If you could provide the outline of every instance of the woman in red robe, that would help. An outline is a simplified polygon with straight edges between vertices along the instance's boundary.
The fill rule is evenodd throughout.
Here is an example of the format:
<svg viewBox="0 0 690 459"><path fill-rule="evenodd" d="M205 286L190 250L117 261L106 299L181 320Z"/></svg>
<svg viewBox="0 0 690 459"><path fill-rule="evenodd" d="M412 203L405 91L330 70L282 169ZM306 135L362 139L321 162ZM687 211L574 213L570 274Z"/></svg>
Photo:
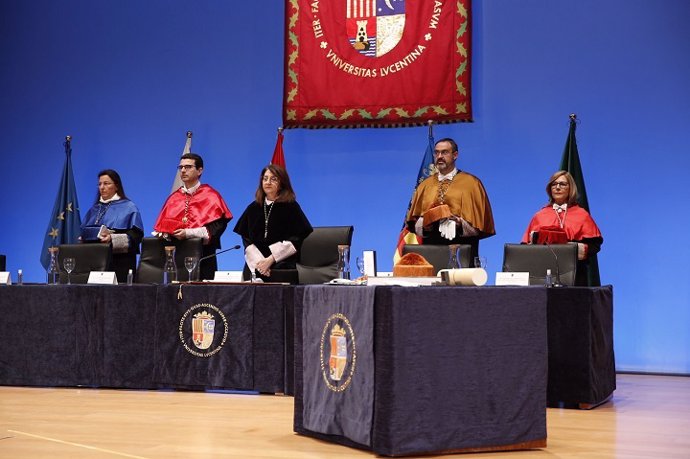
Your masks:
<svg viewBox="0 0 690 459"><path fill-rule="evenodd" d="M564 232L568 241L578 243L578 261L575 285L588 285L588 274L591 257L600 251L603 238L599 229L589 213L577 204L577 187L571 174L566 171L560 170L552 175L546 186L546 190L550 202L537 212L531 220L522 240L523 244L534 242L534 234L541 232Z"/></svg>

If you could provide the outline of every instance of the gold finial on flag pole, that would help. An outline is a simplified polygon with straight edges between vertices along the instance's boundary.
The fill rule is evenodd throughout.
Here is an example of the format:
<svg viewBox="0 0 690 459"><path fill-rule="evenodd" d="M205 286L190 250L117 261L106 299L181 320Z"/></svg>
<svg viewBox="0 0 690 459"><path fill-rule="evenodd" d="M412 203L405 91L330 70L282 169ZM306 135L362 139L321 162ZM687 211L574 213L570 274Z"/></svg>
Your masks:
<svg viewBox="0 0 690 459"><path fill-rule="evenodd" d="M186 134L187 138L192 138L193 134L192 131L187 131Z"/></svg>
<svg viewBox="0 0 690 459"><path fill-rule="evenodd" d="M282 133L284 129L283 126L279 126L277 129L278 134Z"/></svg>
<svg viewBox="0 0 690 459"><path fill-rule="evenodd" d="M569 116L570 120L575 121L577 119L577 115L575 113L571 113Z"/></svg>
<svg viewBox="0 0 690 459"><path fill-rule="evenodd" d="M432 136L433 134L433 128L434 120L430 120L432 119L428 120L428 130L429 136Z"/></svg>
<svg viewBox="0 0 690 459"><path fill-rule="evenodd" d="M72 136L68 135L65 138L65 139L67 142L71 142Z"/></svg>

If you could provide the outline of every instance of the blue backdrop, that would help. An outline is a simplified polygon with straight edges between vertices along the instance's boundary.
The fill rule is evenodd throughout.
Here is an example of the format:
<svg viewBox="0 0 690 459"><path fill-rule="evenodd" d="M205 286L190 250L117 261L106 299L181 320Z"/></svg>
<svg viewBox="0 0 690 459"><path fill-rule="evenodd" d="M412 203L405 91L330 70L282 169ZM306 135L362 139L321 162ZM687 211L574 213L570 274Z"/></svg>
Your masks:
<svg viewBox="0 0 690 459"><path fill-rule="evenodd" d="M492 272L500 268L503 244L519 240L532 214L545 202L544 184L559 164L568 129L568 114L575 111L581 121L577 133L591 210L605 237L600 263L602 282L615 285L615 341L618 370L690 373L690 310L688 272L688 193L683 172L688 167L687 128L690 124L690 33L690 3L685 0L584 0L577 2L491 0L473 3L473 98L475 123L436 126L435 137L454 136L461 148L459 166L481 178L490 193L498 234L480 245ZM23 269L28 282L45 280L38 257L64 162L63 138L73 135L73 165L83 215L96 196L97 170L111 167L121 172L127 193L140 206L148 233L170 188L187 129L194 132L193 148L207 160L203 179L220 190L237 217L253 197L261 167L270 160L281 116L283 61L283 1L249 2L170 0L133 1L79 0L5 0L0 18L0 115L2 162L5 172L0 251L8 255L8 270ZM391 270L393 251L426 143L426 128L286 131L286 161L301 204L314 225L355 224L353 251L377 250L380 270ZM220 257L220 269L241 270L241 254L232 252ZM225 247L241 242L230 227L222 239Z"/></svg>

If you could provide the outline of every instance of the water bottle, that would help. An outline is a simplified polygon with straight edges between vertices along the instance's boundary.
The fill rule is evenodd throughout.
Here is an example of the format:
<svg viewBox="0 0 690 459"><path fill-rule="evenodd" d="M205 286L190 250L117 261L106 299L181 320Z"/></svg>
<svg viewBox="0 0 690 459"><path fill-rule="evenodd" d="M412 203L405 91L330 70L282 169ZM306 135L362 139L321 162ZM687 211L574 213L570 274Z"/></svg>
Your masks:
<svg viewBox="0 0 690 459"><path fill-rule="evenodd" d="M553 281L551 271L551 269L547 269L546 271L545 282L545 286L548 287L552 287L553 285Z"/></svg>
<svg viewBox="0 0 690 459"><path fill-rule="evenodd" d="M49 265L47 271L47 283L50 285L55 285L59 284L60 276L60 272L58 262L58 257L59 247L51 247L47 250L49 250L50 256L50 260Z"/></svg>
<svg viewBox="0 0 690 459"><path fill-rule="evenodd" d="M177 281L177 267L175 261L175 246L165 246L166 260L163 269L163 284L169 284Z"/></svg>
<svg viewBox="0 0 690 459"><path fill-rule="evenodd" d="M133 270L131 269L128 270L127 279L127 285L130 286L133 284Z"/></svg>
<svg viewBox="0 0 690 459"><path fill-rule="evenodd" d="M23 285L23 271L22 269L18 269L17 276L17 285Z"/></svg>
<svg viewBox="0 0 690 459"><path fill-rule="evenodd" d="M337 261L338 278L343 279L350 279L350 267L349 263L350 251L350 245L338 245L338 263Z"/></svg>

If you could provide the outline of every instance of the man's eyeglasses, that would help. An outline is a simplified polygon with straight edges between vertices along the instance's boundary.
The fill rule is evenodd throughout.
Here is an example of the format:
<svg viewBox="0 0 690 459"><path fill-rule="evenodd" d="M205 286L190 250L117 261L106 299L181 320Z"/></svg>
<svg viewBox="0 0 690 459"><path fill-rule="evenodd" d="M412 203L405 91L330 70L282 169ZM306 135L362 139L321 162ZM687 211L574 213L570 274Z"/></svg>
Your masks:
<svg viewBox="0 0 690 459"><path fill-rule="evenodd" d="M279 183L279 179L277 177L273 176L264 176L262 179L263 182Z"/></svg>
<svg viewBox="0 0 690 459"><path fill-rule="evenodd" d="M440 155L446 156L452 154L452 150L435 150L434 152L434 156L442 156Z"/></svg>
<svg viewBox="0 0 690 459"><path fill-rule="evenodd" d="M180 171L184 170L187 171L191 170L192 169L197 167L194 165L180 165L176 168Z"/></svg>
<svg viewBox="0 0 690 459"><path fill-rule="evenodd" d="M552 182L551 184L551 188L556 188L560 187L561 188L565 188L569 187L569 183L567 182Z"/></svg>

